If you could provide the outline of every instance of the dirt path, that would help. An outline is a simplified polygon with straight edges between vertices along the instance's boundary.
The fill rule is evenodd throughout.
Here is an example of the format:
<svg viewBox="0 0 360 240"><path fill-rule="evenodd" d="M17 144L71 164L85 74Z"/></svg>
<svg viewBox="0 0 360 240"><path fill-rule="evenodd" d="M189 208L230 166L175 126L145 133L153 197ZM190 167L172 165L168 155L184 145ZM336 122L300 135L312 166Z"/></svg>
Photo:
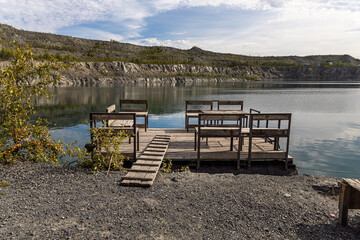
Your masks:
<svg viewBox="0 0 360 240"><path fill-rule="evenodd" d="M208 171L159 174L152 188L136 188L122 187L118 184L123 173L114 172L107 176L102 172L96 175L86 170L76 167L58 167L45 164L27 163L21 166L0 166L0 180L9 182L10 186L0 188L0 239L212 239L360 239L360 212L351 210L349 227L341 227L338 223L337 196L331 196L339 179L309 175L293 176L275 176L254 174L212 173Z"/></svg>

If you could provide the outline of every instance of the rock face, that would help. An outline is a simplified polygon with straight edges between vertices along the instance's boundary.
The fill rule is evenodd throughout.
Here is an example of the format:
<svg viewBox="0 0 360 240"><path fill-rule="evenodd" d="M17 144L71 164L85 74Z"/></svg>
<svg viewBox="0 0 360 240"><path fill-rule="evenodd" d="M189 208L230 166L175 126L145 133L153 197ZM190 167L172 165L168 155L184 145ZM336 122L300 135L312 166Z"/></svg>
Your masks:
<svg viewBox="0 0 360 240"><path fill-rule="evenodd" d="M231 67L223 67L197 66L181 64L171 65L139 64L124 62L78 62L70 69L63 72L60 85L76 85L81 86L114 84L119 83L131 83L154 84L167 83L165 84L200 83L237 82L253 80L262 81L335 81L339 82L360 81L360 67L311 67L307 66L301 67L259 67L253 66ZM4 69L9 63L8 61L0 62L0 69Z"/></svg>
<svg viewBox="0 0 360 240"><path fill-rule="evenodd" d="M342 82L351 81L360 81L360 67L311 67L307 66L301 67L263 67L247 66L227 68L204 66L195 66L182 64L170 65L139 64L124 62L81 62L75 64L75 67L63 73L63 76L60 84L71 85L97 85L119 83L144 83L148 84L155 83L180 83L221 82L254 80L263 81L338 81Z"/></svg>

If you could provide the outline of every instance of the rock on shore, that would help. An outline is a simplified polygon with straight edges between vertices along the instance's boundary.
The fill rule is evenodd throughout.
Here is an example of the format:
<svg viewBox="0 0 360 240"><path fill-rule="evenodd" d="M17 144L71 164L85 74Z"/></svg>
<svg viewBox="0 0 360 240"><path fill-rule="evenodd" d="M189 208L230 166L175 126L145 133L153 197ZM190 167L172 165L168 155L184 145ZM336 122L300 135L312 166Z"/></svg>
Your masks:
<svg viewBox="0 0 360 240"><path fill-rule="evenodd" d="M200 172L191 171L178 173L160 174L152 188L133 188L120 186L119 182L124 173L120 172L113 172L106 176L104 171L94 175L90 171L76 167L61 167L45 164L24 163L16 166L0 166L0 181L7 181L11 186L0 187L0 239L213 239L360 239L360 212L350 210L349 227L339 227L336 188L336 184L340 179L309 175L287 176L277 176L254 174L236 174L230 171L217 173L206 167Z"/></svg>

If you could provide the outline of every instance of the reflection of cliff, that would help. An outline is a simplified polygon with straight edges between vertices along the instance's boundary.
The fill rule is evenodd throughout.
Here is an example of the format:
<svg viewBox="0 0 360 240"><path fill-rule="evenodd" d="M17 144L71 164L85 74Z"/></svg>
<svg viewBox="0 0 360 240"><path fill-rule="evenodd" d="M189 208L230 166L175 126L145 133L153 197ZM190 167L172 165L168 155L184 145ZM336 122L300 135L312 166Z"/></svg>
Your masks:
<svg viewBox="0 0 360 240"><path fill-rule="evenodd" d="M112 87L76 87L54 88L49 91L55 95L50 99L43 97L34 99L34 102L37 107L37 112L36 117L41 116L47 118L49 122L55 124L60 127L70 126L86 122L89 118L89 112L104 112L106 107L112 104L116 104L118 111L119 105L119 100L127 98L130 99L147 99L148 101L150 114L166 114L177 113L185 110L185 101L191 99L205 99L209 96L217 93L220 89L216 87L174 87L170 86L164 87L122 86Z"/></svg>
<svg viewBox="0 0 360 240"><path fill-rule="evenodd" d="M239 100L239 91L231 91L231 89L263 89L261 88L271 89L305 87L331 87L331 85L321 85L313 84L305 85L300 83L294 84L284 84L280 83L276 84L260 82L248 82L250 83L196 85L192 86L183 85L179 85L175 87L170 85L155 86L137 85L120 85L109 87L65 87L51 88L50 92L54 94L54 97L50 99L43 97L34 99L34 102L37 107L37 116L46 117L50 122L55 124L60 127L70 126L86 122L89 118L89 112L104 112L106 107L116 103L117 111L119 108L119 99L147 99L149 104L149 114L169 114L183 112L185 109L185 100L216 100L213 96L220 96L224 94L224 89L226 92L226 99Z"/></svg>
<svg viewBox="0 0 360 240"><path fill-rule="evenodd" d="M174 113L183 111L185 108L185 101L189 99L197 98L206 98L206 95L210 95L216 92L218 88L180 87L171 87L173 86L164 87L122 86L116 86L112 87L76 87L54 88L49 90L55 97L48 99L44 97L34 99L34 102L37 107L38 115L45 116L52 122L63 122L60 119L72 116L74 123L82 122L88 119L88 112L103 111L111 104L116 104L118 109L120 99L147 99L149 104L149 110L150 114Z"/></svg>
<svg viewBox="0 0 360 240"><path fill-rule="evenodd" d="M47 105L45 106L41 106L36 108L37 112L33 118L35 119L39 117L44 118L48 120L52 127L65 127L72 126L85 123L89 120L89 112L92 112L93 110L89 110L89 106L79 105L72 105L68 106L64 105ZM90 106L94 111L100 111L100 108L97 106Z"/></svg>

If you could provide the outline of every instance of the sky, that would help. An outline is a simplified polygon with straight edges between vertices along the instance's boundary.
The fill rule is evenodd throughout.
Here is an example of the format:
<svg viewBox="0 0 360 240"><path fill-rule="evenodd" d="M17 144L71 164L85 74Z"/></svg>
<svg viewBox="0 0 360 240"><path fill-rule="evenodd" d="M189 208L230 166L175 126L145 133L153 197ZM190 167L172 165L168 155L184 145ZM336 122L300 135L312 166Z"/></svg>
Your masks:
<svg viewBox="0 0 360 240"><path fill-rule="evenodd" d="M112 40L150 46L167 46L186 49L196 46L209 51L257 56L285 56L294 55L303 56L307 55L348 54L360 59L360 0L147 0L13 0L0 0L0 23L7 24L17 28L26 30L51 33L98 40Z"/></svg>

